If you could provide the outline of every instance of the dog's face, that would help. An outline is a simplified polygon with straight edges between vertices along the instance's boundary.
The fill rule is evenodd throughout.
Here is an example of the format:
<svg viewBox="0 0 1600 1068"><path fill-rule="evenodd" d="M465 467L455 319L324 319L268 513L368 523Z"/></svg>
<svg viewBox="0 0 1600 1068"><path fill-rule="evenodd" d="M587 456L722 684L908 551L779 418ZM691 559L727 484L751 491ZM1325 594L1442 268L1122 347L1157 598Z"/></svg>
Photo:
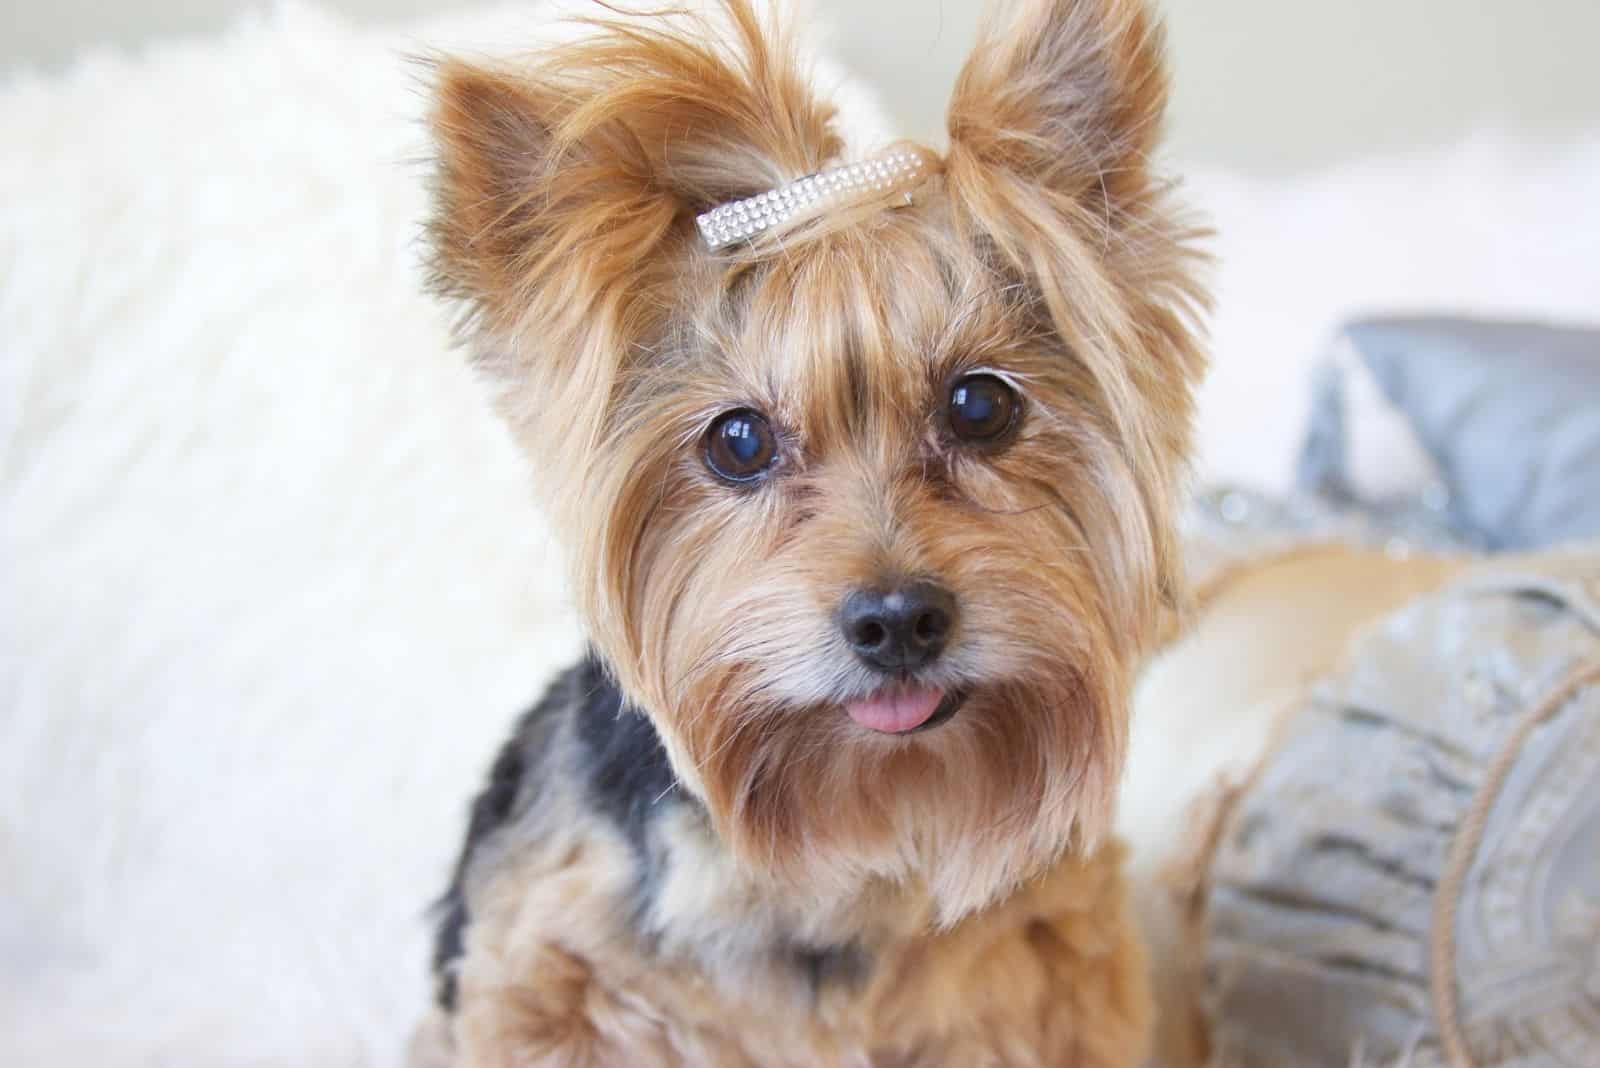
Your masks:
<svg viewBox="0 0 1600 1068"><path fill-rule="evenodd" d="M1194 252L1144 165L1163 101L1158 38L1138 4L1118 0L1034 2L969 60L951 107L949 155L920 152L931 176L909 192L874 196L719 253L699 242L695 214L829 166L843 150L783 41L739 3L725 4L732 45L717 46L681 26L609 29L518 71L444 65L436 127L442 150L435 236L442 289L467 301L475 347L504 383L503 407L531 453L563 536L592 636L630 697L651 715L680 775L741 861L805 893L848 892L875 878L923 884L946 920L980 906L1104 828L1122 756L1129 675L1177 581L1170 506L1187 441L1191 386L1202 364L1191 329Z"/></svg>

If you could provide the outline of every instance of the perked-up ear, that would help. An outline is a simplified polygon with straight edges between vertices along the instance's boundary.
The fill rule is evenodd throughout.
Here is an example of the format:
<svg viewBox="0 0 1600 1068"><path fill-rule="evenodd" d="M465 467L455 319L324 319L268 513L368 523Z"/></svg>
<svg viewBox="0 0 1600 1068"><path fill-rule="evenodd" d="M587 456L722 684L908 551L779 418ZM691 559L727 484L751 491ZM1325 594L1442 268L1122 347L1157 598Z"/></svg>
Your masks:
<svg viewBox="0 0 1600 1068"><path fill-rule="evenodd" d="M1078 388L1140 483L1161 586L1175 590L1180 551L1170 514L1189 447L1193 389L1205 366L1199 321L1207 302L1202 276L1204 231L1172 200L1170 183L1152 172L1149 157L1159 138L1167 91L1161 29L1146 0L1010 0L961 72L949 111L950 146L945 175L959 225L969 226L1035 287L1051 323L1065 343Z"/></svg>
<svg viewBox="0 0 1600 1068"><path fill-rule="evenodd" d="M624 22L588 21L580 38L527 61L491 67L449 59L438 63L432 126L438 153L431 232L436 288L466 303L474 325L494 335L496 345L514 344L519 335L536 332L546 352L574 354L601 339L570 335L585 325L629 331L671 278L675 257L694 236L693 216L721 201L749 195L817 169L842 150L831 124L834 111L814 98L784 27L766 24L746 0L717 0L710 16L680 12Z"/></svg>
<svg viewBox="0 0 1600 1068"><path fill-rule="evenodd" d="M1149 14L1145 0L1012 0L1001 8L959 76L948 114L952 170L975 167L992 174L1005 173L1065 196L1099 200L1098 208L1111 210L1143 194L1148 180L1146 158L1159 136L1167 94L1161 27Z"/></svg>

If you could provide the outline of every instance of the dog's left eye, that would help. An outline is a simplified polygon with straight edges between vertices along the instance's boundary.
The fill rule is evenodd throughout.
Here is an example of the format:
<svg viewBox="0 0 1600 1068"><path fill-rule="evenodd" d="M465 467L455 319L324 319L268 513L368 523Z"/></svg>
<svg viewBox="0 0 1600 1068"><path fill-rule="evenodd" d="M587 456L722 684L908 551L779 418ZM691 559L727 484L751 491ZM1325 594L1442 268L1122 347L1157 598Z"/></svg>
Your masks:
<svg viewBox="0 0 1600 1068"><path fill-rule="evenodd" d="M722 415L711 427L707 437L704 454L705 462L714 474L729 482L748 483L760 480L778 456L772 427L763 416L751 409L740 409Z"/></svg>
<svg viewBox="0 0 1600 1068"><path fill-rule="evenodd" d="M948 422L953 435L963 442L975 444L993 444L1005 437L1014 429L1021 409L1021 399L1014 388L995 375L980 373L966 376L957 381L951 389L948 407Z"/></svg>

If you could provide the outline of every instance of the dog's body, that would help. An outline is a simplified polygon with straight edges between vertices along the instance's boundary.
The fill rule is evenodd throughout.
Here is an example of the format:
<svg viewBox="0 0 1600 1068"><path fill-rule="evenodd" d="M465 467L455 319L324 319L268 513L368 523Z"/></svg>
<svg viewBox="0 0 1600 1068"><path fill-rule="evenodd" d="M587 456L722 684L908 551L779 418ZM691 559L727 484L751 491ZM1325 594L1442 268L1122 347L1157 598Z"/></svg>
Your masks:
<svg viewBox="0 0 1600 1068"><path fill-rule="evenodd" d="M477 1066L963 1066L1133 1068L1148 1047L1148 991L1109 830L1124 754L1133 674L1182 588L1173 516L1199 371L1194 236L1147 165L1164 102L1159 32L1137 0L1034 0L994 27L958 81L945 156L915 148L835 174L842 147L785 34L738 0L723 0L724 31L685 17L613 23L513 70L446 62L440 69L438 204L432 226L440 291L465 303L468 342L502 387L502 408L536 466L595 650L523 722L479 799L439 932L440 1007L418 1046L423 1060ZM791 184L816 171L829 201L813 204ZM728 202L733 241L700 216Z"/></svg>
<svg viewBox="0 0 1600 1068"><path fill-rule="evenodd" d="M885 886L831 913L789 907L735 869L694 801L683 794L645 717L621 710L620 696L591 660L563 675L505 748L477 805L462 868L441 915L438 958L441 1008L428 1026L422 1063L451 1063L452 1046L464 1063L808 1068L827 1065L1121 1065L1134 1063L1144 1048L1149 1009L1138 945L1125 904L1116 847L1059 863L1049 874L947 932L932 928L928 900ZM460 932L469 911L472 952L462 958Z"/></svg>

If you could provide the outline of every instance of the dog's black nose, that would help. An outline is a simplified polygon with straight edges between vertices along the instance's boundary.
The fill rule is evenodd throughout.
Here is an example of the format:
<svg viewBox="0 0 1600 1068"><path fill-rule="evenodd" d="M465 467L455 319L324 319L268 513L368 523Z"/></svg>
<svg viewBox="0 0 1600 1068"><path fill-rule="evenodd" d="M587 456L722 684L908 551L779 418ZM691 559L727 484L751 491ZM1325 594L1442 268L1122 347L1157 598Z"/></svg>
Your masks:
<svg viewBox="0 0 1600 1068"><path fill-rule="evenodd" d="M884 672L908 671L930 663L941 654L957 619L957 604L954 595L937 583L916 580L887 590L859 589L846 596L839 613L839 625L849 645L864 662Z"/></svg>

